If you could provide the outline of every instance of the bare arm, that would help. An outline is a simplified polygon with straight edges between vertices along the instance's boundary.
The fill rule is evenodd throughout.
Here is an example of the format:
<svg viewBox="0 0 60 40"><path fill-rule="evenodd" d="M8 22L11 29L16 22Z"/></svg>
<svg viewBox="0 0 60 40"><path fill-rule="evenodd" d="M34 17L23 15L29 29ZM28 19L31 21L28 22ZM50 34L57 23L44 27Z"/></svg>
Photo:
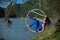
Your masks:
<svg viewBox="0 0 60 40"><path fill-rule="evenodd" d="M35 19L40 20L38 21L42 22L42 20L38 18Z"/></svg>
<svg viewBox="0 0 60 40"><path fill-rule="evenodd" d="M42 24L42 30L37 32L39 32L39 33L44 31L44 27L45 29L44 24Z"/></svg>

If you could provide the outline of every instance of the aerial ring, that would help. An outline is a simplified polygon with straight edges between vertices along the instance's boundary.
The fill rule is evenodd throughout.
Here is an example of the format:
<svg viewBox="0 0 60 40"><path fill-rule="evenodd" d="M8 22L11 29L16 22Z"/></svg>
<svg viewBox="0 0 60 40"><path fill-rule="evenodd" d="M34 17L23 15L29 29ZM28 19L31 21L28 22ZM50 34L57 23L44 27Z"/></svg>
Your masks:
<svg viewBox="0 0 60 40"><path fill-rule="evenodd" d="M27 22L29 20L27 18L30 13L32 12L39 15L43 17L46 17L46 15L41 9L40 12L44 14L45 15L43 15L39 13L35 12L35 10L40 10L38 9L34 9L30 11L29 11L26 16L26 21L25 22L26 26L30 31L35 32L37 31L32 30L29 26Z"/></svg>

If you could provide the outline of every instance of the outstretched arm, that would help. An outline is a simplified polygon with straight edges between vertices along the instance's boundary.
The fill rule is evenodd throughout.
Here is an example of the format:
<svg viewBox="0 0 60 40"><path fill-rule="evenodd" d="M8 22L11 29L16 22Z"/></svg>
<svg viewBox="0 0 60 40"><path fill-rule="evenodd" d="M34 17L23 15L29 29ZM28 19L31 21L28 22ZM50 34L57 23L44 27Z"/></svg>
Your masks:
<svg viewBox="0 0 60 40"><path fill-rule="evenodd" d="M30 19L35 20L37 19L31 16L29 16Z"/></svg>
<svg viewBox="0 0 60 40"><path fill-rule="evenodd" d="M35 18L39 21L42 22L42 20L38 18Z"/></svg>

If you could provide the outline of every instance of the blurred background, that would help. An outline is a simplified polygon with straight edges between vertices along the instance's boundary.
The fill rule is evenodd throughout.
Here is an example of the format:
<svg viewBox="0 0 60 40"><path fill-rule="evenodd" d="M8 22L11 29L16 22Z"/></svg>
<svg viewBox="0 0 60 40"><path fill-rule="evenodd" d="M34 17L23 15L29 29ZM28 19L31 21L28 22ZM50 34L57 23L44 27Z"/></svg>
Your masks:
<svg viewBox="0 0 60 40"><path fill-rule="evenodd" d="M0 0L0 40L59 40L60 38L60 0ZM51 23L50 27L46 27L47 31L46 29L44 32L37 34L39 33L34 33L27 29L25 23L25 18L27 14L30 10L32 10L33 9L38 9L42 10L46 13L47 17L49 17L51 19L52 25ZM24 25L23 26L23 24L24 24Z"/></svg>

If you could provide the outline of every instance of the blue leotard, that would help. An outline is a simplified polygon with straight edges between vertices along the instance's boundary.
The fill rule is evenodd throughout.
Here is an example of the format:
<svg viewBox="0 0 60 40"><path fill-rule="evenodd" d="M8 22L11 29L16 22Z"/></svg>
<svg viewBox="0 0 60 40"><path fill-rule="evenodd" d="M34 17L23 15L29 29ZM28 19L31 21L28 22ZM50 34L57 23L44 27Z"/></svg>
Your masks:
<svg viewBox="0 0 60 40"><path fill-rule="evenodd" d="M38 28L37 28L40 32L42 29L42 24L45 24L45 22L40 22Z"/></svg>
<svg viewBox="0 0 60 40"><path fill-rule="evenodd" d="M30 16L28 17L34 21L28 26L32 27L30 26L34 25L34 31L37 31L37 29L39 25L39 21L36 19Z"/></svg>
<svg viewBox="0 0 60 40"><path fill-rule="evenodd" d="M34 21L28 26L32 27L30 26L34 25L34 31L41 30L42 30L42 24L44 24L44 22L40 22L40 24L38 20L30 16L28 17Z"/></svg>

